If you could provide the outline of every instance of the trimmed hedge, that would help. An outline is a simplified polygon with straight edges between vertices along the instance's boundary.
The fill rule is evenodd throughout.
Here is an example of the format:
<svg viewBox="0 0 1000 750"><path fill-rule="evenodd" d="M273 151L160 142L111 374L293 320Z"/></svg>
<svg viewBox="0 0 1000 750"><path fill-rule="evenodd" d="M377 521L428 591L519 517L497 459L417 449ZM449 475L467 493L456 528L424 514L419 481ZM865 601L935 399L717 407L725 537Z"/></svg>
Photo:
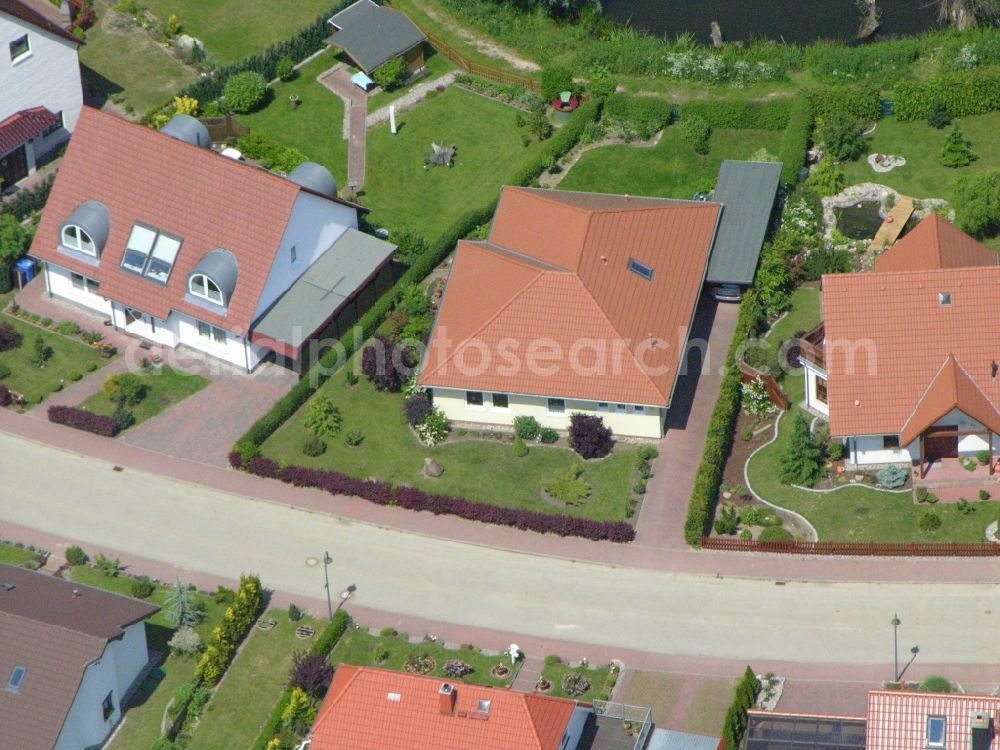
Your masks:
<svg viewBox="0 0 1000 750"><path fill-rule="evenodd" d="M751 288L746 292L741 304L736 328L726 360L726 369L721 383L719 396L715 405L708 428L701 461L698 468L692 490L685 525L685 538L688 544L697 547L709 529L722 478L724 466L730 450L733 433L740 408L742 379L740 370L736 364L736 355L746 340L758 334L765 320L764 313L755 291Z"/></svg>
<svg viewBox="0 0 1000 750"><path fill-rule="evenodd" d="M119 431L118 422L112 417L100 415L78 408L67 406L50 406L47 411L47 415L50 422L60 424L106 437L115 437Z"/></svg>
<svg viewBox="0 0 1000 750"><path fill-rule="evenodd" d="M877 87L861 85L851 86L821 87L806 88L802 91L812 105L814 117L824 119L849 117L860 123L876 122L881 116L881 95Z"/></svg>
<svg viewBox="0 0 1000 750"><path fill-rule="evenodd" d="M535 182L542 172L552 166L557 160L570 151L580 139L586 126L599 118L602 110L601 103L594 101L589 101L582 104L566 123L548 140L539 154L512 177L509 184L516 185L529 185ZM484 221L488 221L492 218L494 201ZM468 233L471 229L458 236L456 240Z"/></svg>
<svg viewBox="0 0 1000 750"><path fill-rule="evenodd" d="M256 456L246 463L247 471L260 477L278 479L293 486L320 489L335 495L339 494L357 496L383 506L394 505L410 510L431 512L436 515L454 515L465 519L545 533L622 543L634 540L635 530L631 525L620 521L600 521L474 502L464 498L430 493L413 487L397 486L378 480L359 479L331 470L313 469L292 465L283 467L273 460L263 456Z"/></svg>
<svg viewBox="0 0 1000 750"><path fill-rule="evenodd" d="M603 106L603 112L606 119L630 128L642 140L650 138L658 131L670 124L673 114L673 108L670 102L653 97L631 95L620 93L612 93L606 100Z"/></svg>
<svg viewBox="0 0 1000 750"><path fill-rule="evenodd" d="M721 733L727 748L735 750L741 746L748 722L747 710L754 706L762 687L751 667L747 666L743 676L735 688L733 701L727 711Z"/></svg>
<svg viewBox="0 0 1000 750"><path fill-rule="evenodd" d="M681 118L696 115L705 119L712 128L729 129L784 130L789 123L794 100L791 96L765 101L700 101L696 100L685 103L681 108Z"/></svg>
<svg viewBox="0 0 1000 750"><path fill-rule="evenodd" d="M913 121L927 118L936 103L943 103L951 117L959 117L983 114L1000 109L1000 69L992 68L950 73L923 81L901 80L892 91L893 113L899 121Z"/></svg>
<svg viewBox="0 0 1000 750"><path fill-rule="evenodd" d="M806 96L797 96L791 106L788 123L783 136L778 156L783 165L781 177L781 181L787 184L797 183L799 172L805 164L814 121L812 104Z"/></svg>
<svg viewBox="0 0 1000 750"><path fill-rule="evenodd" d="M314 643L310 653L329 656L334 647L352 622L350 617L345 610L338 610ZM276 735L282 724L282 716L291 698L292 688L288 686L282 694L251 750L265 750L272 737Z"/></svg>

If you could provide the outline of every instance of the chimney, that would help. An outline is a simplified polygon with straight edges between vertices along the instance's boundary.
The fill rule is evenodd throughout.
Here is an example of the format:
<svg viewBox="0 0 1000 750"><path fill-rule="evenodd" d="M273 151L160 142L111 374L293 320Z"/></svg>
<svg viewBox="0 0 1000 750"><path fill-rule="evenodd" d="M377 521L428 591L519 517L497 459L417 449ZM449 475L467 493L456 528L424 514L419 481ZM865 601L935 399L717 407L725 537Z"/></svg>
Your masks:
<svg viewBox="0 0 1000 750"><path fill-rule="evenodd" d="M439 689L439 710L442 715L453 715L457 697L456 687L449 683L443 683Z"/></svg>
<svg viewBox="0 0 1000 750"><path fill-rule="evenodd" d="M61 0L59 7L59 13L63 21L68 25L71 21L71 14L70 5L68 0Z"/></svg>

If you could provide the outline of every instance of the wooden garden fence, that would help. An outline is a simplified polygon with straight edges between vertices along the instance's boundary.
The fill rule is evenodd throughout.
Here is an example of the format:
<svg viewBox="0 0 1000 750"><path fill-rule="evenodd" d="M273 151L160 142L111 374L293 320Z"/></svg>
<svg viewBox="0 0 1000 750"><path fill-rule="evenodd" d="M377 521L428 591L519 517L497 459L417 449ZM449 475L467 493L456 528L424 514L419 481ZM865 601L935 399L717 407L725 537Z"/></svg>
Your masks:
<svg viewBox="0 0 1000 750"><path fill-rule="evenodd" d="M985 542L899 543L822 541L818 542L798 541L762 541L715 536L702 538L701 547L708 550L744 552L763 552L806 555L841 556L901 557L1000 557L1000 545Z"/></svg>
<svg viewBox="0 0 1000 750"><path fill-rule="evenodd" d="M763 373L744 362L740 362L740 367L743 383L751 382L759 378L763 383L765 388L772 403L780 409L786 412L790 407L790 400L776 380L772 375Z"/></svg>

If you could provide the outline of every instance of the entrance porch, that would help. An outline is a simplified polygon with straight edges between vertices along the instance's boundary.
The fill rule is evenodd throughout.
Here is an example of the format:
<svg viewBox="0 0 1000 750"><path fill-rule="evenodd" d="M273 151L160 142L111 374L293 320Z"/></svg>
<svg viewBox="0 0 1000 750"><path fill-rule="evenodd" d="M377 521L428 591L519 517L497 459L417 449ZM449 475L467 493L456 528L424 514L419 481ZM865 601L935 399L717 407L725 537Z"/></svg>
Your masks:
<svg viewBox="0 0 1000 750"><path fill-rule="evenodd" d="M962 479L969 479L981 470L988 481L992 478L996 467L993 446L993 434L992 430L962 431L955 425L936 425L924 431L919 438L919 448L918 461L914 474L915 481L936 481L930 478L931 471L943 481L957 482ZM975 465L972 471L965 468L962 462L970 462ZM986 462L978 460L981 454L985 454Z"/></svg>

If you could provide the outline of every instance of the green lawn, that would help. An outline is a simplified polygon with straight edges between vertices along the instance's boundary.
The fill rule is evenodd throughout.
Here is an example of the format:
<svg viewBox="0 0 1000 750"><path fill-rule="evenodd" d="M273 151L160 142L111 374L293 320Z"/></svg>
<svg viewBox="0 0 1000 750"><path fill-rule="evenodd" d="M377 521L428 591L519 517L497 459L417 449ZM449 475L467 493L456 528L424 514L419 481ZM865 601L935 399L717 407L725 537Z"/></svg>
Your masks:
<svg viewBox="0 0 1000 750"><path fill-rule="evenodd" d="M18 566L28 561L37 559L37 554L25 548L15 546L11 544L4 543L0 543L0 563L5 563Z"/></svg>
<svg viewBox="0 0 1000 750"><path fill-rule="evenodd" d="M586 151L558 185L559 189L604 192L683 199L690 199L706 180L715 181L722 161L726 159L747 159L762 146L773 154L777 153L782 135L779 131L765 131L715 130L711 135L709 155L700 156L682 139L678 128L669 127L664 130L659 143L650 149L626 145L612 145Z"/></svg>
<svg viewBox="0 0 1000 750"><path fill-rule="evenodd" d="M166 365L145 374L137 373L138 377L146 387L145 395L139 403L128 407L138 424L156 415L209 385L211 381L201 376L181 373ZM117 405L100 391L89 396L79 407L98 414L112 416Z"/></svg>
<svg viewBox="0 0 1000 750"><path fill-rule="evenodd" d="M426 59L426 67L430 73L416 81L413 85L426 84L455 69L455 65L442 54L431 53ZM386 106L410 91L413 86L406 86L390 92L382 91L369 97L367 101L367 112L373 112Z"/></svg>
<svg viewBox="0 0 1000 750"><path fill-rule="evenodd" d="M502 656L485 656L476 649L447 650L437 642L413 644L398 636L384 637L357 629L349 629L331 653L330 663L366 666L375 666L396 671L403 671L403 663L409 655L427 653L435 662L435 669L428 674L443 678L443 667L446 661L456 659L466 662L474 668L473 672L460 679L464 682L481 685L502 687L509 685L513 677L513 672L504 679L494 679L489 672L497 664L503 662L510 667L510 658ZM388 659L375 664L375 651L388 650Z"/></svg>
<svg viewBox="0 0 1000 750"><path fill-rule="evenodd" d="M541 481L551 477L556 469L582 462L570 449L532 444L528 457L514 458L510 443L488 440L457 440L429 448L419 443L404 419L402 394L378 392L364 376L354 388L347 388L344 369L319 390L332 399L344 415L341 434L327 440L327 451L317 458L306 457L300 448L309 434L304 426L308 403L263 445L262 452L280 462L336 470L356 477L374 477L397 484L407 484L431 491L507 506L526 508L545 513L564 513L602 520L619 520L625 518L626 498L630 489L637 447L622 445L608 459L584 463L583 479L594 488L591 496L580 506L559 509L540 500ZM423 460L430 455L444 468L444 474L435 480L422 476ZM344 445L344 435L358 428L366 435L363 443L355 449Z"/></svg>
<svg viewBox="0 0 1000 750"><path fill-rule="evenodd" d="M139 113L166 102L184 85L194 80L195 75L181 64L134 23L123 24L112 21L111 5L103 0L96 0L95 5L99 20L87 32L86 43L80 47L79 54L84 86L96 93L106 96L122 92L126 104L130 105Z"/></svg>
<svg viewBox="0 0 1000 750"><path fill-rule="evenodd" d="M891 117L880 120L874 133L868 137L869 147L865 155L875 152L905 156L908 164L883 174L875 173L863 158L844 166L849 185L864 182L875 182L887 185L913 198L943 198L951 201L953 184L958 177L1000 167L1000 141L995 137L1000 127L1000 111L987 114L956 119L963 133L972 143L979 159L967 167L955 169L943 167L939 161L939 152L949 129L937 130L922 121L903 123Z"/></svg>
<svg viewBox="0 0 1000 750"><path fill-rule="evenodd" d="M391 229L406 228L424 236L431 243L445 227L468 210L481 207L496 199L500 191L521 165L536 154L540 147L536 140L526 147L521 142L521 131L513 125L517 110L457 88L449 88L445 93L398 117L398 135L392 135L387 125L370 129L367 138L367 161L363 203L372 208L372 220ZM424 157L431 149L432 142L458 146L453 166L424 169Z"/></svg>
<svg viewBox="0 0 1000 750"><path fill-rule="evenodd" d="M347 167L347 144L343 137L343 124L344 108L342 100L316 80L318 76L338 63L337 54L331 49L298 71L298 75L293 81L275 83L273 101L262 110L239 117L239 121L254 132L259 132L287 146L300 149L311 160L321 163L331 171L342 188L346 183ZM294 93L302 102L296 110L290 109L289 98Z"/></svg>
<svg viewBox="0 0 1000 750"><path fill-rule="evenodd" d="M590 682L590 687L587 692L580 696L574 696L578 701L591 702L596 699L602 691L604 683L610 672L610 667L606 666L593 668L579 667L572 669L565 664L559 663L551 665L545 665L542 670L542 676L551 682L552 688L544 694L557 697L571 697L561 688L561 682L565 675L572 673L583 675Z"/></svg>
<svg viewBox="0 0 1000 750"><path fill-rule="evenodd" d="M159 737L160 723L167 704L178 687L192 678L198 657L187 657L171 654L161 666L166 675L151 694L137 697L142 702L127 709L124 722L106 750L131 750L147 748ZM95 569L87 567L74 567L71 574L72 580L125 595L129 593L130 579L122 577L109 578ZM164 651L173 632L167 624L165 615L162 610L146 621L147 642L151 649ZM195 627L205 644L209 639L213 628L220 622L227 605L215 603L212 598L201 596L200 600L205 604L205 619ZM147 601L162 605L166 598L166 589L158 586L156 591Z"/></svg>
<svg viewBox="0 0 1000 750"><path fill-rule="evenodd" d="M800 287L791 295L789 312L775 324L766 334L767 341L773 345L778 346L799 331L808 331L820 322L820 293L818 287L809 285ZM801 402L804 398L804 378L800 370L796 372L788 372L781 379L781 385L793 404Z"/></svg>
<svg viewBox="0 0 1000 750"><path fill-rule="evenodd" d="M43 330L35 326L7 315L0 315L0 320L13 326L22 336L22 342L19 347L0 353L0 364L10 369L10 375L3 379L3 383L12 390L24 394L29 403L37 403L53 392L60 389L64 380L68 384L72 372L84 374L88 366L101 367L111 360L103 358L97 350L80 342L58 334ZM35 351L34 343L39 334L52 354L42 369L31 363Z"/></svg>
<svg viewBox="0 0 1000 750"><path fill-rule="evenodd" d="M265 631L255 627L244 643L208 705L186 750L216 750L220 748L248 748L253 744L287 683L293 652L308 649L313 641L300 639L295 634L296 628L302 625L311 625L319 632L323 625L309 616L296 623L290 621L286 611L272 610L267 614L278 623L273 629Z"/></svg>
<svg viewBox="0 0 1000 750"><path fill-rule="evenodd" d="M292 2L275 2L271 0L143 0L143 4L164 21L171 14L177 15L182 27L180 32L193 36L202 42L210 56L222 64L230 63L263 50L273 43L285 40L332 7L332 0L296 0Z"/></svg>

